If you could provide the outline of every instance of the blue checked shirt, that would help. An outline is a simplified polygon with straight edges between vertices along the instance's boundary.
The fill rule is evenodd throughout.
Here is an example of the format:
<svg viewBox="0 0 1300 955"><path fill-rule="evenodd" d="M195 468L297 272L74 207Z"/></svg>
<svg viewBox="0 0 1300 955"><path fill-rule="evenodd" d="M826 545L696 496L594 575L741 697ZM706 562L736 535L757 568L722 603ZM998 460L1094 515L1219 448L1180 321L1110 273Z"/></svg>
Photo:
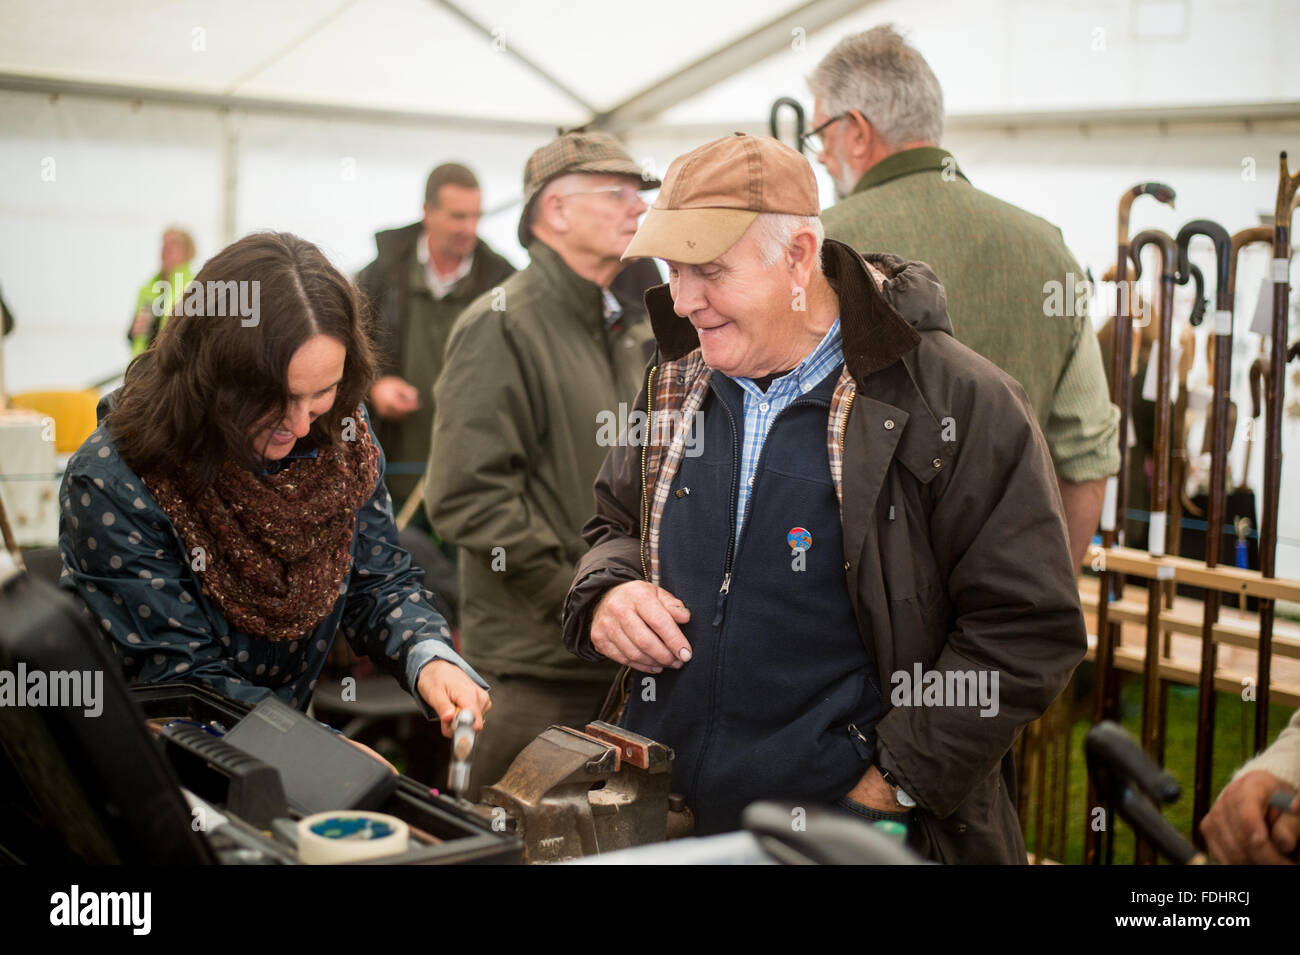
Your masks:
<svg viewBox="0 0 1300 955"><path fill-rule="evenodd" d="M816 348L788 374L774 380L765 393L751 378L732 378L744 390L744 430L741 453L741 469L736 518L736 539L739 539L761 452L772 422L794 399L811 390L843 363L839 316Z"/></svg>

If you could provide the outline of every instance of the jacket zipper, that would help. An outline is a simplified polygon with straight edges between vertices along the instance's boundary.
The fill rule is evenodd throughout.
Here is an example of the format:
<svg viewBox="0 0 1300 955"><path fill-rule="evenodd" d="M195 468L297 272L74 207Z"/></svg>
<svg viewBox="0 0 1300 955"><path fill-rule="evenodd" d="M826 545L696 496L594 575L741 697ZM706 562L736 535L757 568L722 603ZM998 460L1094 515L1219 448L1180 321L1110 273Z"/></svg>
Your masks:
<svg viewBox="0 0 1300 955"><path fill-rule="evenodd" d="M713 627L717 630L721 625L724 614L726 598L729 592L736 542L735 514L740 476L740 443L734 415L725 401L718 400L727 413L733 440L733 479L729 504L729 534L724 569L724 578L717 597ZM746 516L750 504L746 501Z"/></svg>
<svg viewBox="0 0 1300 955"><path fill-rule="evenodd" d="M735 416L725 401L719 400L719 404L726 410L733 438L733 474L732 491L729 503L729 534L723 581L718 593L715 615L712 625L718 640L714 654L710 696L703 743L697 761L692 786L695 793L700 793L700 780L710 746L713 715L719 693L721 629L725 615L726 600L729 593L734 559L738 544L735 526L736 501L740 479L740 445ZM772 422L768 432L789 409L798 405L824 406L822 401L796 398L778 413ZM748 515L753 499L752 488L742 518L740 534L746 533ZM765 441L755 465L755 476L760 472L767 446Z"/></svg>
<svg viewBox="0 0 1300 955"><path fill-rule="evenodd" d="M719 591L713 627L720 627L724 616L726 599L729 592L735 553L739 544L734 527L734 516L740 478L739 439L734 416L725 402L721 402L728 413L733 439L733 473L737 476L733 483L729 514L732 522L732 532L729 539L723 581ZM779 420L790 408L807 405L825 407L825 403L816 399L796 398L778 413L769 426L769 433ZM742 518L740 533L741 539L748 529L748 515L753 499L752 488ZM766 452L767 445L765 440L759 458L755 463L754 476L759 475Z"/></svg>
<svg viewBox="0 0 1300 955"><path fill-rule="evenodd" d="M642 513L640 543L640 554L644 580L649 581L647 557L648 535L648 524L650 513L650 502L648 496L648 473L647 469L648 447L651 439L654 401L653 383L658 369L657 365L651 367L648 373L646 386L647 400L647 417L645 439L642 446L641 461L642 483Z"/></svg>
<svg viewBox="0 0 1300 955"><path fill-rule="evenodd" d="M841 453L843 453L845 447L847 427L852 405L856 395L856 387L848 395L847 402L842 422L840 433L840 445Z"/></svg>
<svg viewBox="0 0 1300 955"><path fill-rule="evenodd" d="M719 397L717 402L726 412L732 433L733 461L733 478L728 511L728 526L729 530L723 581L717 596L715 614L712 624L716 645L713 654L709 696L703 742L697 759L691 790L699 795L702 773L711 745L711 735L714 712L719 693L720 668L719 663L721 646L720 633L724 614L726 598L729 592L736 537L735 516L740 474L740 443L734 415L726 402Z"/></svg>

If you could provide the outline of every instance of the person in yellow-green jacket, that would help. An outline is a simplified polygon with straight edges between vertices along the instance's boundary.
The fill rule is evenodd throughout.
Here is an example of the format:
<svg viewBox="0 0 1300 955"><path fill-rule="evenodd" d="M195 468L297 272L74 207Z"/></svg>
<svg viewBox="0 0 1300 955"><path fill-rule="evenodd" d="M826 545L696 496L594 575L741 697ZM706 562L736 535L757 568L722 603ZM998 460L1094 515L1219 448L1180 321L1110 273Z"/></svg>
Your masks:
<svg viewBox="0 0 1300 955"><path fill-rule="evenodd" d="M194 277L193 263L195 248L193 239L187 231L173 226L163 232L160 269L138 291L135 314L127 336L131 343L132 358L144 351L158 334L170 313L173 305Z"/></svg>

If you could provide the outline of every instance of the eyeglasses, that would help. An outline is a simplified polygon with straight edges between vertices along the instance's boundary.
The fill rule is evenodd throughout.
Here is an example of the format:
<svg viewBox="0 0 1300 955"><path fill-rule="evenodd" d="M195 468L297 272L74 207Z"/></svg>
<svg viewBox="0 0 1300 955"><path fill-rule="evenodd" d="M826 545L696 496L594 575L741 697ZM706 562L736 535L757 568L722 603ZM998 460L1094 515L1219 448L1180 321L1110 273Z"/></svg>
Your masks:
<svg viewBox="0 0 1300 955"><path fill-rule="evenodd" d="M563 196L609 194L615 196L623 205L632 205L640 199L640 190L630 185L622 185L586 190L576 190L562 194Z"/></svg>
<svg viewBox="0 0 1300 955"><path fill-rule="evenodd" d="M851 111L847 111L825 121L812 130L804 134L800 139L801 150L812 150L814 154L822 153L823 147L820 133L832 124L847 117Z"/></svg>

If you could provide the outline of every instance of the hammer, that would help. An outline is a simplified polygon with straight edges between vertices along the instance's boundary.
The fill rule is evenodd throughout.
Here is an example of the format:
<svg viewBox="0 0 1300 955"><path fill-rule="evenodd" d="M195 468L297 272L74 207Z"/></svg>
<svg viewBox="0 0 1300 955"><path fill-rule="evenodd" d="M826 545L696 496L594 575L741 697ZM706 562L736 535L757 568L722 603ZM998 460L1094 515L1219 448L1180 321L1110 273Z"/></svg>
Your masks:
<svg viewBox="0 0 1300 955"><path fill-rule="evenodd" d="M448 789L456 798L461 799L469 787L472 753L476 735L473 728L474 715L470 710L462 708L457 713L452 723L452 755L449 770Z"/></svg>

